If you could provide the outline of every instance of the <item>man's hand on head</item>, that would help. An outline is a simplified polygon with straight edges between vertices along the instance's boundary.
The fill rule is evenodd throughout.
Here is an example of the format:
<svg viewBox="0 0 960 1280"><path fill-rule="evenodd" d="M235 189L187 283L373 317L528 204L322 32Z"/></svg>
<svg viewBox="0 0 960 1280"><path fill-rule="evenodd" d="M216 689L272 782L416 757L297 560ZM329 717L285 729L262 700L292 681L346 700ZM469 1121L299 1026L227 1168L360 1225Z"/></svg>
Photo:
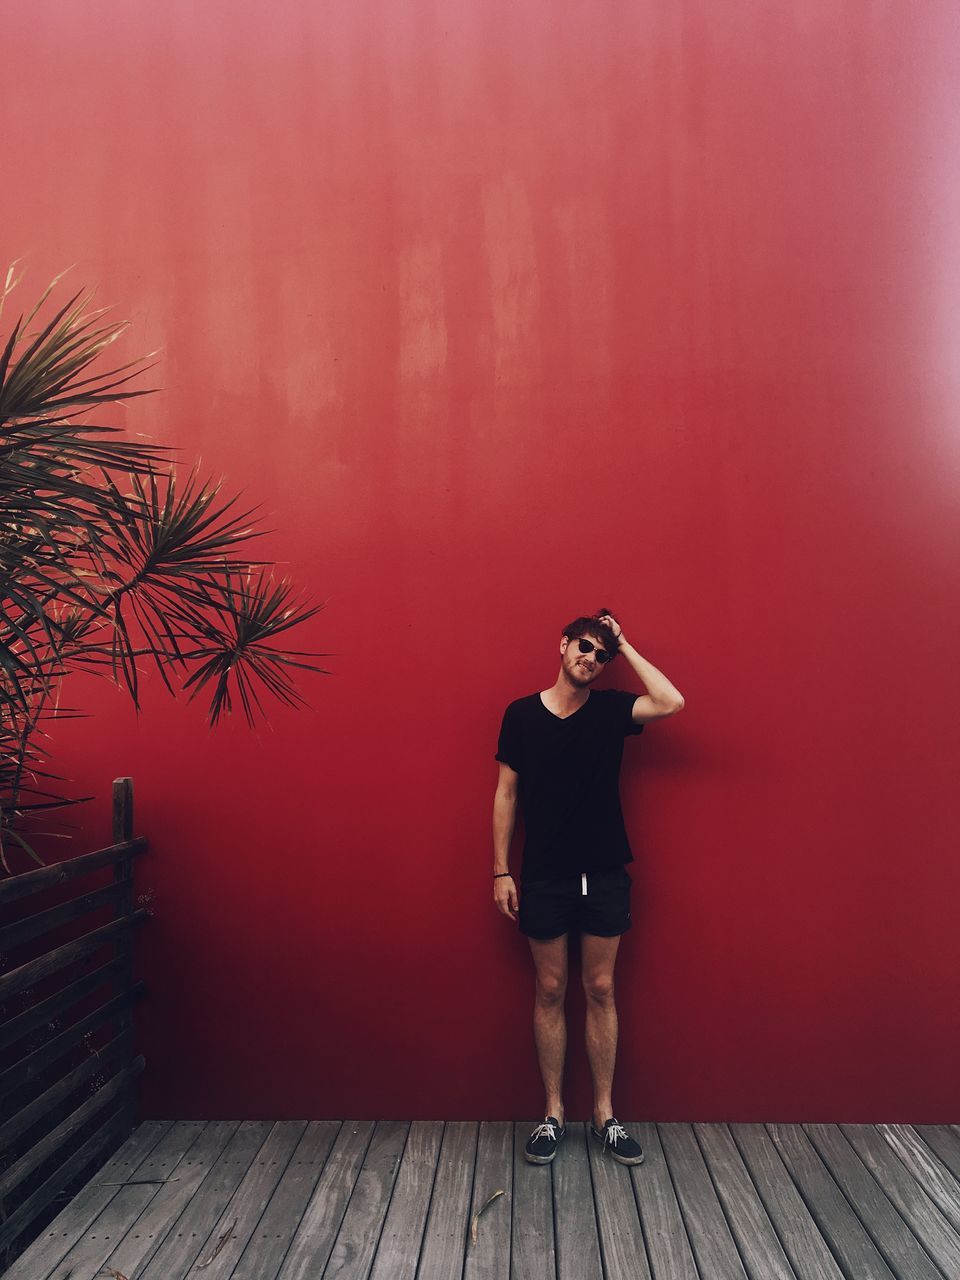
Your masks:
<svg viewBox="0 0 960 1280"><path fill-rule="evenodd" d="M622 628L616 618L608 612L604 612L597 615L597 619L599 623L609 628L614 636L618 643L625 643L625 639Z"/></svg>

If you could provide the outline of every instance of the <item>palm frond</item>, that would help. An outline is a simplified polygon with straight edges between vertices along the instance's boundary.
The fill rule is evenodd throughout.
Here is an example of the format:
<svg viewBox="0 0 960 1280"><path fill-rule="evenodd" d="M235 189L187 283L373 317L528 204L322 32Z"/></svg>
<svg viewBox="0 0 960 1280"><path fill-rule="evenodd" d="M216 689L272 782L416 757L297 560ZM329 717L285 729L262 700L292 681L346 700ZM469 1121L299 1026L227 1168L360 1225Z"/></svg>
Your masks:
<svg viewBox="0 0 960 1280"><path fill-rule="evenodd" d="M316 615L321 606L304 603L286 580L274 580L264 560L249 556L249 543L263 535L258 508L222 493L222 482L202 479L196 468L178 480L168 448L122 437L118 426L91 420L101 409L152 393L138 383L154 359L103 359L129 326L92 304L94 295L78 290L43 319L59 277L0 341L0 864L7 869L10 844L37 858L18 826L33 815L74 804L47 788L62 781L47 773L34 744L46 738L45 722L78 714L59 705L60 681L78 667L111 679L140 707L141 658L152 662L170 693L210 694L209 717L214 724L238 702L250 724L263 717L268 699L294 708L305 703L293 679L299 671L323 672L314 654L284 648L285 633ZM21 276L12 264L0 289L0 313Z"/></svg>
<svg viewBox="0 0 960 1280"><path fill-rule="evenodd" d="M221 581L211 583L209 600L211 612L205 615L183 610L180 615L185 626L193 626L197 645L183 654L186 662L200 664L182 686L194 697L212 684L209 718L212 725L232 708L232 679L248 722L252 725L263 711L257 692L260 686L289 707L306 704L287 671L289 667L327 674L324 668L313 662L301 662L284 651L273 648L270 642L282 633L316 615L323 607L298 600L290 583L285 578L278 581L262 570L241 575L225 573ZM323 654L303 654L299 657L319 657Z"/></svg>

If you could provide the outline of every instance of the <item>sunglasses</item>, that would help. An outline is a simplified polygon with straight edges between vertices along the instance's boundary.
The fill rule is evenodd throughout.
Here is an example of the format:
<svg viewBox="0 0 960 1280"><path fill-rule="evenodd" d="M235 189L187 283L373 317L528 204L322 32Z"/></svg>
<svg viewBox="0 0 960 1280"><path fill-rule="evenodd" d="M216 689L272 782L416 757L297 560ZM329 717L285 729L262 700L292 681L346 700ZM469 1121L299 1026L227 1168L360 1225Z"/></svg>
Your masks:
<svg viewBox="0 0 960 1280"><path fill-rule="evenodd" d="M580 637L577 642L580 653L585 655L595 651L596 661L602 665L612 660L615 655L601 648L596 647L591 641Z"/></svg>

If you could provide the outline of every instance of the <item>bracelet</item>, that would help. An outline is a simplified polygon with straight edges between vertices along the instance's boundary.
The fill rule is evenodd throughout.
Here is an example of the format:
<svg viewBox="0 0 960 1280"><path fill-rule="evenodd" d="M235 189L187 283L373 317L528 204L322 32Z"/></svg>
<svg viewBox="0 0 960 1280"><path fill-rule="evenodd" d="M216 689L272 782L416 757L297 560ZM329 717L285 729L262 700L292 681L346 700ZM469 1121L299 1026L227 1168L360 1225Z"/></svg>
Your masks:
<svg viewBox="0 0 960 1280"><path fill-rule="evenodd" d="M511 877L510 871L505 873L495 873L493 877L494 879L498 878Z"/></svg>

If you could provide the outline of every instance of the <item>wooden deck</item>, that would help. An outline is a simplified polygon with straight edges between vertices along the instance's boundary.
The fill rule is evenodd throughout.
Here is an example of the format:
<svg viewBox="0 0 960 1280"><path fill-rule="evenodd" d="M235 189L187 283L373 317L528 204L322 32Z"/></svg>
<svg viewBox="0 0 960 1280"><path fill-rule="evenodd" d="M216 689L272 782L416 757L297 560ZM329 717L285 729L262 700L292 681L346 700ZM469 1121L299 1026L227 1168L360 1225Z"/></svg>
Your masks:
<svg viewBox="0 0 960 1280"><path fill-rule="evenodd" d="M90 1280L99 1275L145 1280L307 1280L790 1280L955 1280L960 1276L960 1131L955 1126L719 1125L630 1125L645 1146L645 1165L628 1171L603 1155L581 1125L573 1125L552 1167L527 1166L521 1148L531 1125L464 1122L150 1122L143 1125L6 1273L5 1280ZM469 1239L473 1215L500 1189L478 1221L476 1244Z"/></svg>

